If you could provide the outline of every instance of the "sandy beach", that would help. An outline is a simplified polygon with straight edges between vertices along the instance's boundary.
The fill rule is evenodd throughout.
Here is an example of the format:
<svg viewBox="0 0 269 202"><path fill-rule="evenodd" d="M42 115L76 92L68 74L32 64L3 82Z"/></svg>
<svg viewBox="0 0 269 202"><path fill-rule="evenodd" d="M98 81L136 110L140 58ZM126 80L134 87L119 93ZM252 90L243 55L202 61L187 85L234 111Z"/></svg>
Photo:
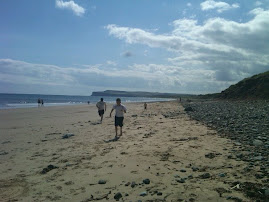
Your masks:
<svg viewBox="0 0 269 202"><path fill-rule="evenodd" d="M228 158L232 150L237 146L232 140L220 137L215 130L209 128L201 123L191 119L184 111L182 105L176 102L157 102L148 104L148 108L145 112L141 103L123 103L127 108L127 113L124 120L123 135L118 141L109 141L115 137L114 126L114 119L108 117L112 106L110 103L102 124L100 125L96 107L92 105L87 105L0 110L0 201L106 201L115 201L114 196L119 197L121 201L220 201L234 200L253 201L245 196L238 182L257 182L255 175L255 168L246 174L243 170L247 166L246 162ZM62 138L66 133L75 135L64 139Z"/></svg>

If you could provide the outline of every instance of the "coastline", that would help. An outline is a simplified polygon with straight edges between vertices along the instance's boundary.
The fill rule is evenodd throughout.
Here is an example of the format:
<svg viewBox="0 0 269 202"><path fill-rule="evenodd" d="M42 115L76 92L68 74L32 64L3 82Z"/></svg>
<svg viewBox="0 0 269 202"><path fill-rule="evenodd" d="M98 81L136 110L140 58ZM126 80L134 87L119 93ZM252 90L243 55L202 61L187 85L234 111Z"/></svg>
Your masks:
<svg viewBox="0 0 269 202"><path fill-rule="evenodd" d="M1 146L0 165L0 196L6 201L11 200L34 201L88 201L100 199L114 201L114 197L119 191L124 201L134 200L201 201L225 201L229 199L240 199L244 201L253 201L247 195L242 187L234 188L239 181L243 183L259 183L262 179L256 179L255 175L258 171L257 166L245 173L244 169L248 166L246 162L229 158L234 148L238 146L231 140L218 136L216 130L209 128L202 123L191 119L184 111L182 106L176 101L148 103L148 110L144 112L142 103L123 103L127 108L127 113L124 121L123 136L116 142L105 142L114 138L113 118L108 118L112 104L108 104L103 123L99 123L96 107L87 105L32 108L0 110L0 142ZM42 173L50 164L56 167L43 174ZM64 134L75 134L71 138L62 139ZM143 183L144 179L150 179L150 184ZM99 184L99 180L104 180L106 184Z"/></svg>

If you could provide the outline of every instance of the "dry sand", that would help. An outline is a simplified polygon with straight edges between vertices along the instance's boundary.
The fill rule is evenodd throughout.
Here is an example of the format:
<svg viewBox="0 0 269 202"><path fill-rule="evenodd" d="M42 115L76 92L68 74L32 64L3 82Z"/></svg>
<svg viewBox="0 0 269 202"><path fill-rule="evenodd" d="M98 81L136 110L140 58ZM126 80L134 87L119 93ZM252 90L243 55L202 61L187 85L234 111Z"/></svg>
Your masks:
<svg viewBox="0 0 269 202"><path fill-rule="evenodd" d="M231 140L220 138L215 131L208 128L200 123L190 119L184 112L182 106L175 102L148 103L148 110L144 112L142 103L129 103L125 104L128 110L124 120L123 136L116 142L104 142L113 138L115 134L114 130L113 119L108 117L112 106L109 105L102 124L98 124L99 120L96 107L91 105L34 108L22 109L0 110L0 201L16 200L21 201L88 201L100 199L104 201L114 201L115 193L120 192L123 197L119 200L128 201L181 201L225 201L228 196L238 197L246 201L250 201L241 192L231 188L231 183L237 180L255 182L255 176L244 176L241 172L246 165L244 162L226 158L234 145ZM40 172L50 164L59 167L44 174ZM71 133L75 135L67 139L61 139L65 133ZM206 179L198 177L205 173L210 173L210 177ZM204 156L209 153L218 154L211 159ZM125 186L132 182L136 182L136 187ZM150 179L150 184L141 183L146 178ZM98 180L105 180L107 184L98 184ZM147 192L147 196L140 196L140 192ZM185 177L185 183L176 182ZM193 171L191 167L198 167L199 171ZM220 177L219 173L226 173L226 177ZM156 195L157 191L163 195Z"/></svg>

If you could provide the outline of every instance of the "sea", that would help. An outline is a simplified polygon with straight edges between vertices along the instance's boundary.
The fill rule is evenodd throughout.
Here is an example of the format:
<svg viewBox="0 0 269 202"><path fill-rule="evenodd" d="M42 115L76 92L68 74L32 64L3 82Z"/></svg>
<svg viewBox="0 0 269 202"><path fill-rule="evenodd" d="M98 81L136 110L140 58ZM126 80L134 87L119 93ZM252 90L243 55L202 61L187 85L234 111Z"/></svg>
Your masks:
<svg viewBox="0 0 269 202"><path fill-rule="evenodd" d="M99 101L100 101L100 97L98 96L84 96L62 95L52 95L30 94L8 94L0 93L0 109L24 108L29 108L38 107L37 99L43 99L44 103L44 107L54 106L77 105L87 104L94 105ZM174 99L162 98L157 98L135 97L120 97L122 101L122 103L131 102L148 102L165 101L169 101ZM108 103L115 103L116 97L104 96L104 101Z"/></svg>

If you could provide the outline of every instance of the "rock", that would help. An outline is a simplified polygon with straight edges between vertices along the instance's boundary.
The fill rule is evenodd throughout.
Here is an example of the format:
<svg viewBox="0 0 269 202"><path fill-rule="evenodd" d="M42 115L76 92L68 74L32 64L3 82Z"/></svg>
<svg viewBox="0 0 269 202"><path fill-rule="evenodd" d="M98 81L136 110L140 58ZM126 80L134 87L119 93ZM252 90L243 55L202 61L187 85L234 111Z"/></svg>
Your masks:
<svg viewBox="0 0 269 202"><path fill-rule="evenodd" d="M206 179L211 177L212 176L208 173L205 173L199 176L201 179Z"/></svg>
<svg viewBox="0 0 269 202"><path fill-rule="evenodd" d="M119 192L115 194L114 197L115 200L120 200L118 199L122 198L122 194Z"/></svg>
<svg viewBox="0 0 269 202"><path fill-rule="evenodd" d="M204 157L212 159L216 157L216 154L214 153L209 153L204 155L206 156Z"/></svg>
<svg viewBox="0 0 269 202"><path fill-rule="evenodd" d="M145 195L146 197L147 193L145 190L143 193L142 191L139 195L144 197Z"/></svg>
<svg viewBox="0 0 269 202"><path fill-rule="evenodd" d="M261 161L263 158L263 156L257 156L252 159L256 161Z"/></svg>
<svg viewBox="0 0 269 202"><path fill-rule="evenodd" d="M131 184L131 186L133 189L136 185L137 184L133 181Z"/></svg>
<svg viewBox="0 0 269 202"><path fill-rule="evenodd" d="M106 180L100 180L99 179L98 184L106 184Z"/></svg>
<svg viewBox="0 0 269 202"><path fill-rule="evenodd" d="M162 195L162 192L157 192L157 195L160 196Z"/></svg>
<svg viewBox="0 0 269 202"><path fill-rule="evenodd" d="M263 141L259 140L257 140L257 139L253 141L253 145L255 146L259 146L263 145Z"/></svg>
<svg viewBox="0 0 269 202"><path fill-rule="evenodd" d="M183 110L185 111L189 111L187 112L192 111L190 112L194 111L192 107L187 107Z"/></svg>
<svg viewBox="0 0 269 202"><path fill-rule="evenodd" d="M126 192L125 196L129 196L128 192L127 194Z"/></svg>
<svg viewBox="0 0 269 202"><path fill-rule="evenodd" d="M132 183L128 182L124 185L127 186L128 186Z"/></svg>
<svg viewBox="0 0 269 202"><path fill-rule="evenodd" d="M219 173L218 176L221 177L225 177L227 175L224 173Z"/></svg>
<svg viewBox="0 0 269 202"><path fill-rule="evenodd" d="M62 139L67 139L73 136L74 136L74 134L68 133L66 135L65 133L62 137Z"/></svg>
<svg viewBox="0 0 269 202"><path fill-rule="evenodd" d="M185 183L185 179L182 178L180 179L175 180L180 183Z"/></svg>
<svg viewBox="0 0 269 202"><path fill-rule="evenodd" d="M186 170L182 169L181 168L180 172L186 172Z"/></svg>
<svg viewBox="0 0 269 202"><path fill-rule="evenodd" d="M130 116L132 117L137 117L136 113L135 115Z"/></svg>
<svg viewBox="0 0 269 202"><path fill-rule="evenodd" d="M51 165L49 165L41 171L41 174L45 174L53 169L55 169L59 167L49 164Z"/></svg>
<svg viewBox="0 0 269 202"><path fill-rule="evenodd" d="M148 179L144 179L143 182L145 184L150 184L150 180Z"/></svg>
<svg viewBox="0 0 269 202"><path fill-rule="evenodd" d="M194 172L199 170L199 168L194 166L193 165L192 169Z"/></svg>
<svg viewBox="0 0 269 202"><path fill-rule="evenodd" d="M8 153L9 152L2 151L1 150L0 155L7 155Z"/></svg>

